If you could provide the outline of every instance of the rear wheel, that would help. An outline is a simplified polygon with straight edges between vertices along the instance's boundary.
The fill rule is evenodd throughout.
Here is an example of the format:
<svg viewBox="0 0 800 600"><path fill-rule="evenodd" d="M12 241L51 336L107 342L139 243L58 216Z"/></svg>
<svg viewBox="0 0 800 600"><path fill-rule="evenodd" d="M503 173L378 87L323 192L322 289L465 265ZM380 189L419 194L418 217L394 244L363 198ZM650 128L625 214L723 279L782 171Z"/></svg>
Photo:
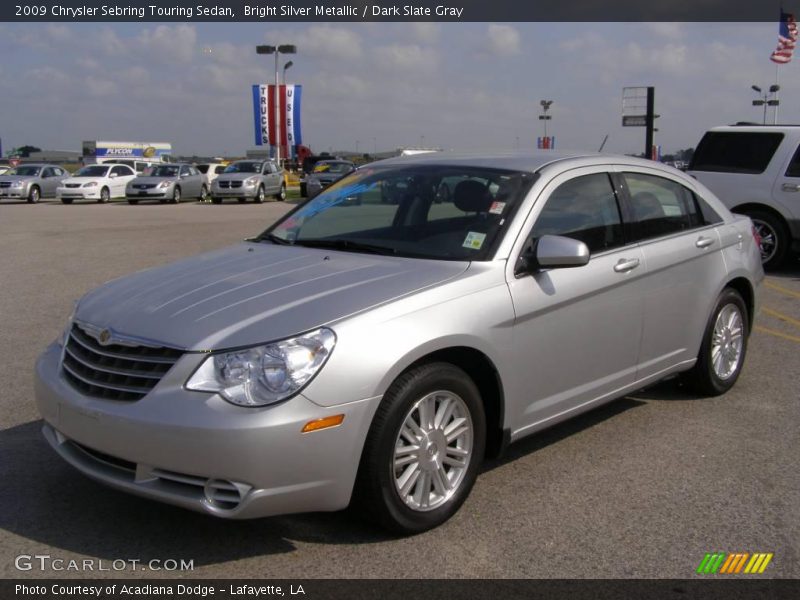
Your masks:
<svg viewBox="0 0 800 600"><path fill-rule="evenodd" d="M28 196L27 202L31 203L37 203L41 197L41 193L38 186L32 186Z"/></svg>
<svg viewBox="0 0 800 600"><path fill-rule="evenodd" d="M389 529L408 534L421 532L445 522L457 511L468 495L475 481L485 449L485 417L480 394L474 383L464 371L448 363L431 363L411 370L399 377L390 387L377 410L368 434L359 468L353 505Z"/></svg>
<svg viewBox="0 0 800 600"><path fill-rule="evenodd" d="M207 200L208 196L208 190L207 188L204 184L201 188L199 199L201 202L205 202Z"/></svg>
<svg viewBox="0 0 800 600"><path fill-rule="evenodd" d="M790 240L788 229L782 221L771 213L763 211L750 211L745 214L750 217L757 232L761 239L760 248L762 263L765 269L774 269L781 265L788 255Z"/></svg>
<svg viewBox="0 0 800 600"><path fill-rule="evenodd" d="M708 321L697 361L693 369L685 374L686 382L700 393L710 396L722 395L734 386L740 374L746 354L749 331L749 326L747 308L740 294L734 289L726 288L720 295Z"/></svg>

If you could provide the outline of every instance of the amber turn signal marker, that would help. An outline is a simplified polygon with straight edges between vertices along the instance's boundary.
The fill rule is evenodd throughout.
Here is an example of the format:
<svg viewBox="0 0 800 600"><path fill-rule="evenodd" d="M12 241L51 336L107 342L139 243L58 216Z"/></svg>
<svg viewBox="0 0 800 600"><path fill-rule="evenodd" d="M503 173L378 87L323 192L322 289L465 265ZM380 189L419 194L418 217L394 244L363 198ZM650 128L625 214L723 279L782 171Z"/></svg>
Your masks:
<svg viewBox="0 0 800 600"><path fill-rule="evenodd" d="M340 425L343 421L345 416L344 414L341 414L310 421L302 428L301 433L307 433Z"/></svg>

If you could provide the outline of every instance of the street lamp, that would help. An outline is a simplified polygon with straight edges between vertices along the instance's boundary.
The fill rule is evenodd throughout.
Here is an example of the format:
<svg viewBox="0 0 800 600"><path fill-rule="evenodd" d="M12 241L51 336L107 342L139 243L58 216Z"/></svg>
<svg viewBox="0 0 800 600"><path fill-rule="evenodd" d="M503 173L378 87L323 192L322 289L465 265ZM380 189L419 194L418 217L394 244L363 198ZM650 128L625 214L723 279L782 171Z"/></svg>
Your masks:
<svg viewBox="0 0 800 600"><path fill-rule="evenodd" d="M279 58L280 54L295 54L297 50L295 45L280 45L276 46L268 45L256 45L256 53L266 55L274 54L275 58L275 90L274 95L275 117L275 130L276 150L275 155L276 163L280 166L280 150L281 144L280 125L283 115L278 115L280 103L279 100Z"/></svg>
<svg viewBox="0 0 800 600"><path fill-rule="evenodd" d="M538 116L539 120L544 121L544 137L547 138L547 121L552 119L552 117L546 113L550 108L553 103L553 100L541 100L540 103L542 110L543 114Z"/></svg>
<svg viewBox="0 0 800 600"><path fill-rule="evenodd" d="M283 69L283 75L282 77L283 83L285 86L286 80L286 71L293 66L293 60L292 62L291 60L284 64Z"/></svg>
<svg viewBox="0 0 800 600"><path fill-rule="evenodd" d="M756 85L752 85L751 89L755 91L759 95L759 99L753 100L752 103L753 106L763 106L763 124L766 124L767 114L767 106L774 106L774 115L773 124L777 124L777 119L778 107L780 103L778 99L777 94L780 89L780 85L774 84L769 87L767 92L763 91L762 88ZM769 98L771 94L773 97Z"/></svg>

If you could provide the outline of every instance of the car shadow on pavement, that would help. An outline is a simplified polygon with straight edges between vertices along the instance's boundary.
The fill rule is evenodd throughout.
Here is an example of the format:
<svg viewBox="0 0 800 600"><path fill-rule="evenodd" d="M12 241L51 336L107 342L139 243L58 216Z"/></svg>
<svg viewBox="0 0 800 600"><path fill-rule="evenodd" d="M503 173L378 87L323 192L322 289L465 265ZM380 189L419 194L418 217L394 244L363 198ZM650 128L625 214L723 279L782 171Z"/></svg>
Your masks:
<svg viewBox="0 0 800 600"><path fill-rule="evenodd" d="M291 552L296 548L293 539L321 543L342 544L379 542L391 538L347 511L329 514L311 514L240 521L224 520L143 499L108 488L81 475L57 456L41 435L42 421L35 421L0 431L0 507L0 528L47 547L108 560L135 558L144 562L154 559L194 559L194 568L247 558ZM19 552L33 554L32 549L20 544Z"/></svg>

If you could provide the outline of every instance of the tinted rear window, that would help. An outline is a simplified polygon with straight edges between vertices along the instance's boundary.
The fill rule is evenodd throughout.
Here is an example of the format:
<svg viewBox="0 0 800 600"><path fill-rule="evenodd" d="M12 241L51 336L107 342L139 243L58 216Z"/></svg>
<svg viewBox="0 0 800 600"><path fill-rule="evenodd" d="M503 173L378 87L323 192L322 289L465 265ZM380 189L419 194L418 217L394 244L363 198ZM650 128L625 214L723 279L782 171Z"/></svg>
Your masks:
<svg viewBox="0 0 800 600"><path fill-rule="evenodd" d="M707 132L702 139L694 154L689 170L753 174L763 173L784 137L782 133L776 132Z"/></svg>

